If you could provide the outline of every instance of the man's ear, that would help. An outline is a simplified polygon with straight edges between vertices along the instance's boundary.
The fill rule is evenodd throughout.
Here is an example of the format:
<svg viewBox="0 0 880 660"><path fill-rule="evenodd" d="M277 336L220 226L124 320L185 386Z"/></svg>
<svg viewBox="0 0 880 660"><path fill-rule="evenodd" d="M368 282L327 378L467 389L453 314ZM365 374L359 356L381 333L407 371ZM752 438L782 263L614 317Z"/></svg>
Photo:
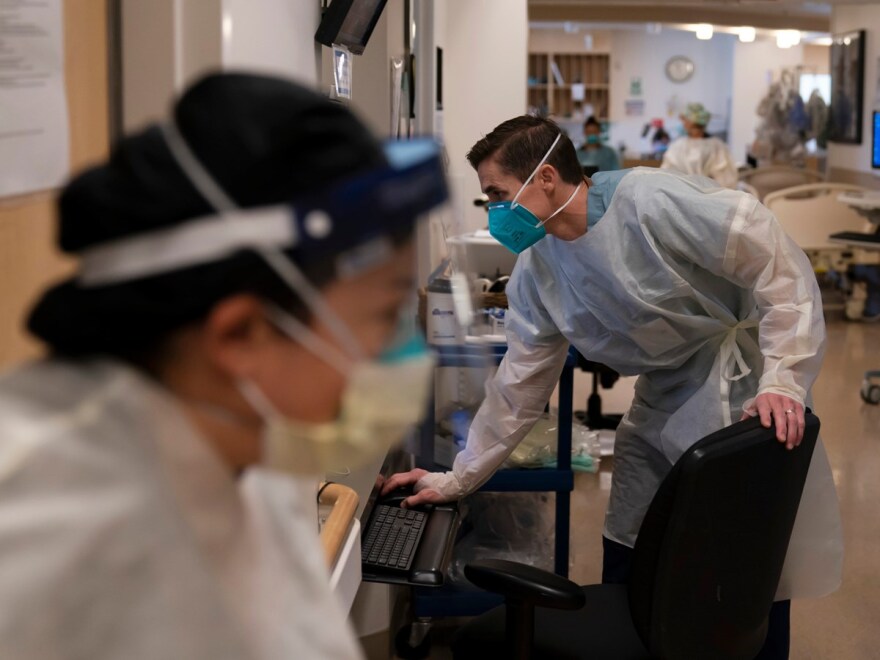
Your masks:
<svg viewBox="0 0 880 660"><path fill-rule="evenodd" d="M206 356L213 366L236 380L253 377L259 362L258 357L277 337L277 332L267 320L261 300L252 294L238 294L223 299L210 310L202 325L202 337Z"/></svg>
<svg viewBox="0 0 880 660"><path fill-rule="evenodd" d="M535 178L539 181L542 188L548 195L551 195L555 189L559 177L558 172L554 166L547 163L544 163L539 170Z"/></svg>

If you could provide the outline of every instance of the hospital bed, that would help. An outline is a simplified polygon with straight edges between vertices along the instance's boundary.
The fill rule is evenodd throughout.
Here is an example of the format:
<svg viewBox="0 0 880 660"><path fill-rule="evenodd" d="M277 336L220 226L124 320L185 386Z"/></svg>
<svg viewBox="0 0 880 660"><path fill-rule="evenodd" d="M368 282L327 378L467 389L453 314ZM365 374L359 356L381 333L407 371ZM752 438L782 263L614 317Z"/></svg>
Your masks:
<svg viewBox="0 0 880 660"><path fill-rule="evenodd" d="M787 188L823 181L824 177L816 171L784 166L766 166L742 171L739 175L739 180L755 189L757 198L763 201L768 194Z"/></svg>
<svg viewBox="0 0 880 660"><path fill-rule="evenodd" d="M838 201L847 205L861 215L868 219L870 224L867 232L841 232L833 234L829 238L830 242L850 248L863 250L880 256L880 191L876 192L846 192L839 195ZM880 370L870 370L865 372L860 390L861 398L867 403L875 405L880 404Z"/></svg>
<svg viewBox="0 0 880 660"><path fill-rule="evenodd" d="M840 201L840 195L863 195L867 193L865 189L854 185L833 183L812 183L787 188L768 194L764 200L765 206L776 216L786 233L805 251L817 273L832 271L845 274L851 265L862 264L880 265L880 251L867 249L862 246L832 241L829 235L844 232L872 232L871 223L854 208Z"/></svg>

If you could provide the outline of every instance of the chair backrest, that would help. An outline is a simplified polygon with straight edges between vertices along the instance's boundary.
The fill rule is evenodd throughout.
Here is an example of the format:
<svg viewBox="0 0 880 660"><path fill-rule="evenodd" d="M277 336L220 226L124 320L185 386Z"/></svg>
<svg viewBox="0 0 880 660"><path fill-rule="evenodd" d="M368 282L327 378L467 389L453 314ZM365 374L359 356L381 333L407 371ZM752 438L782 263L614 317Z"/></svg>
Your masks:
<svg viewBox="0 0 880 660"><path fill-rule="evenodd" d="M758 198L763 200L766 195L777 190L804 184L824 181L824 176L816 171L785 166L766 166L740 172L739 180L747 183L757 191Z"/></svg>
<svg viewBox="0 0 880 660"><path fill-rule="evenodd" d="M840 249L829 241L830 234L846 231L863 231L869 222L855 210L837 199L840 194L846 192L864 192L866 189L854 185L834 183L814 183L787 188L768 194L764 200L764 205L776 216L786 233L804 250Z"/></svg>
<svg viewBox="0 0 880 660"><path fill-rule="evenodd" d="M642 524L636 544L629 588L630 608L637 631L654 658L754 658L765 640L769 612L775 595L811 457L818 436L819 420L808 412L804 442L791 452L775 439L775 431L763 428L755 418L732 425L699 441L680 458L661 485Z"/></svg>

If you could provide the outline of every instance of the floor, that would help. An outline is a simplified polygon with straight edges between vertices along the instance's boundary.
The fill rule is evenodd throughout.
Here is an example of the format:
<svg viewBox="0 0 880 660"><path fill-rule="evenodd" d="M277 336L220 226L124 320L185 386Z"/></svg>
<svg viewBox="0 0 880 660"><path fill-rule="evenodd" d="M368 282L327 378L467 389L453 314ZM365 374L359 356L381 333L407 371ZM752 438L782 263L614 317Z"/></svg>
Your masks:
<svg viewBox="0 0 880 660"><path fill-rule="evenodd" d="M791 659L796 660L865 660L880 657L880 495L880 407L863 403L858 393L865 369L880 369L880 324L870 325L846 322L840 315L828 318L828 346L823 369L814 388L815 411L822 421L822 434L832 466L843 516L846 556L843 585L837 592L823 599L795 601L792 610L792 638ZM571 578L580 583L599 582L601 570L601 532L611 479L611 461L605 461L598 475L578 474L572 504ZM371 640L369 658L387 657L374 649L387 647L387 638ZM448 650L439 645L434 648L431 658L449 658Z"/></svg>
<svg viewBox="0 0 880 660"><path fill-rule="evenodd" d="M857 393L866 369L880 370L880 324L869 325L828 320L828 346L823 369L814 388L816 412L822 421L822 434L832 466L843 518L845 550L844 581L840 590L824 599L799 601L793 604L792 659L812 659L859 660L880 657L880 511L880 407L863 403Z"/></svg>

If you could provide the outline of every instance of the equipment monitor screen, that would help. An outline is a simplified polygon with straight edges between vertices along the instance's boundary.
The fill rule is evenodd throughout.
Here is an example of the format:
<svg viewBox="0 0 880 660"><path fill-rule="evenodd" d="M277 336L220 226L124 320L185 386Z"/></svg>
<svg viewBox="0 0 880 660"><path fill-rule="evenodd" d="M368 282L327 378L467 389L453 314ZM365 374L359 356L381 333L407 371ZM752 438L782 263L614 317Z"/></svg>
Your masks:
<svg viewBox="0 0 880 660"><path fill-rule="evenodd" d="M335 44L345 45L352 53L359 55L363 53L370 36L388 0L333 0L323 15L315 37L318 42L328 46Z"/></svg>
<svg viewBox="0 0 880 660"><path fill-rule="evenodd" d="M880 169L880 111L876 110L873 112L872 123L873 130L872 147L872 168L876 169Z"/></svg>

